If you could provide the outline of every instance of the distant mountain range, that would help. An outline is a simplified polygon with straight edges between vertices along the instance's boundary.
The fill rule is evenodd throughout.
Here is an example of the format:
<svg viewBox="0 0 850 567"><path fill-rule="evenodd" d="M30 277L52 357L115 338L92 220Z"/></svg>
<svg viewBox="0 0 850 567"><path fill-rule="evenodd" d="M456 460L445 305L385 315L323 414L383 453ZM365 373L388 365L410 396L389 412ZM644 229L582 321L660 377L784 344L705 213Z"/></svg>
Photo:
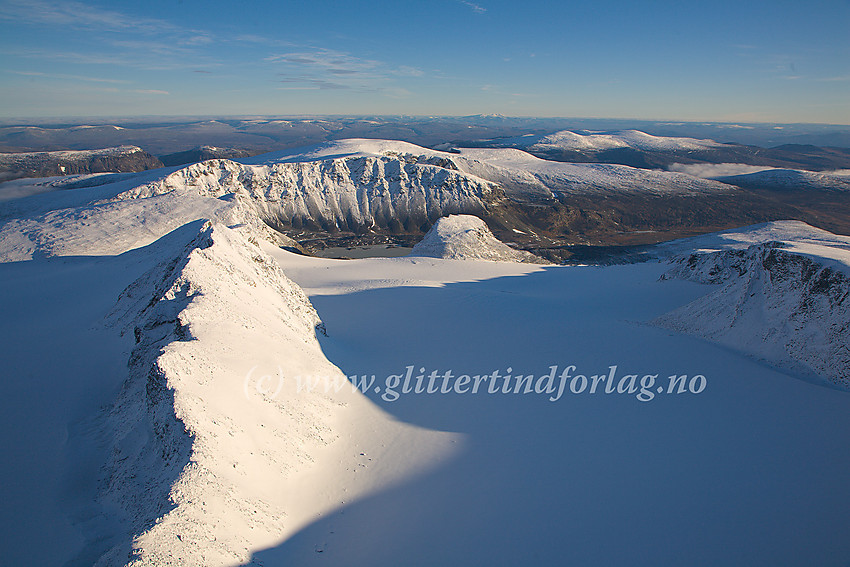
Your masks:
<svg viewBox="0 0 850 567"><path fill-rule="evenodd" d="M636 130L607 132L583 132L563 131L544 136L527 135L519 137L482 141L472 144L478 147L509 148L518 148L544 159L567 162L611 163L649 169L667 169L676 164L690 164L703 163L720 164L729 163L819 171L850 168L850 148L819 147L811 145L783 145L771 148L731 143L719 143L713 140L676 137L655 136Z"/></svg>
<svg viewBox="0 0 850 567"><path fill-rule="evenodd" d="M226 148L240 148L255 154L316 144L324 141L352 138L394 139L431 147L445 143L467 146L469 142L522 137L526 135L541 137L567 130L575 132L614 132L634 129L657 137L684 137L768 148L790 144L850 148L850 126L811 124L761 124L670 122L600 119L551 118L519 118L494 115L477 115L461 117L413 116L229 117L169 117L90 119L85 123L0 119L0 152L79 150L126 145L139 146L153 155L161 156L207 145Z"/></svg>

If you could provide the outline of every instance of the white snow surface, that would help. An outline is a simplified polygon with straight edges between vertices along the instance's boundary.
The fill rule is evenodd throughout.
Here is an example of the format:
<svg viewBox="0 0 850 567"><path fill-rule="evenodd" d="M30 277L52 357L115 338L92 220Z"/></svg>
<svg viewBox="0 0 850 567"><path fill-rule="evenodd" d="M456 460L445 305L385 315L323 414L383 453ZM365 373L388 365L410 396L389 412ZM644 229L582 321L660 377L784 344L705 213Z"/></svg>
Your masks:
<svg viewBox="0 0 850 567"><path fill-rule="evenodd" d="M472 259L508 262L514 261L544 264L548 262L528 252L514 249L498 240L480 218L470 215L452 215L439 219L420 242L415 245L409 256L416 256L463 260Z"/></svg>

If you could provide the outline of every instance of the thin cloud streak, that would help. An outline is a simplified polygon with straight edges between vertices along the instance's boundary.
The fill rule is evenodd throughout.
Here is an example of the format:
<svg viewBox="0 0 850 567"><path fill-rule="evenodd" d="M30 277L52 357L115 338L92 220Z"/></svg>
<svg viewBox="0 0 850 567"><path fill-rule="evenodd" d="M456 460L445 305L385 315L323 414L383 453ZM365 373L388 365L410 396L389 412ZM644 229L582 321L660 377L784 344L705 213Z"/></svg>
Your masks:
<svg viewBox="0 0 850 567"><path fill-rule="evenodd" d="M163 20L130 16L116 11L99 9L83 3L70 1L28 0L4 0L0 5L0 19L4 19L33 24L70 26L109 31L122 31L133 30L145 33L156 33L173 32L181 28Z"/></svg>
<svg viewBox="0 0 850 567"><path fill-rule="evenodd" d="M57 74L32 71L23 71L7 70L6 72L23 76L40 77L51 79L73 80L78 81L117 84L127 84L131 82L126 80L84 76L68 74Z"/></svg>
<svg viewBox="0 0 850 567"><path fill-rule="evenodd" d="M486 13L487 9L477 4L467 0L459 0L460 3L470 8L477 13Z"/></svg>

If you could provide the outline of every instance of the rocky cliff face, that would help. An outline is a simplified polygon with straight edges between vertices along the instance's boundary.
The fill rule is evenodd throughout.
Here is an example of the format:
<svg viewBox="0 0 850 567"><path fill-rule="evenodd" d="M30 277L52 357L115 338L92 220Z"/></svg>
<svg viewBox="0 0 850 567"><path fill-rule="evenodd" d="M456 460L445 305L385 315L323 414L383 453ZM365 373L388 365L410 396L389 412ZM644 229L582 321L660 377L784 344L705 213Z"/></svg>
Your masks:
<svg viewBox="0 0 850 567"><path fill-rule="evenodd" d="M838 388L850 390L850 281L846 251L837 249L826 255L819 255L816 249L806 252L789 251L781 241L752 245L748 249L689 254L678 258L663 278L678 278L722 286L705 296L654 321L656 325L709 339L780 367L821 379Z"/></svg>

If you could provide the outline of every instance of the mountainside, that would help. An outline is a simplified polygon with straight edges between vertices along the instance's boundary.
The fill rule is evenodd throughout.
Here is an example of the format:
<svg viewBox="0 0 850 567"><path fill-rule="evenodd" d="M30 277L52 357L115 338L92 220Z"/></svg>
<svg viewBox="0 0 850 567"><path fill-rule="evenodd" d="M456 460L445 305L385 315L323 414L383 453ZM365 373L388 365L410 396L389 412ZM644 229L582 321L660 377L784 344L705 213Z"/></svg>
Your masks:
<svg viewBox="0 0 850 567"><path fill-rule="evenodd" d="M654 320L656 325L706 338L772 364L811 376L817 381L824 379L836 387L850 391L850 276L850 238L831 236L831 241L810 239L766 242L752 245L747 248L693 253L678 257L662 279L677 278L722 286L717 290Z"/></svg>
<svg viewBox="0 0 850 567"><path fill-rule="evenodd" d="M457 164L460 168L488 179L498 180L512 196L518 197L529 190L524 187L538 187L539 192L548 191L550 197L592 196L694 196L715 195L735 191L732 187L722 183L673 172L653 171L616 164L585 164L557 162L538 158L524 151L512 149L461 149L461 155L464 159ZM512 192L508 188L515 188Z"/></svg>
<svg viewBox="0 0 850 567"><path fill-rule="evenodd" d="M0 181L26 177L43 177L72 174L111 172L135 172L162 167L163 163L137 146L122 146L95 150L0 154Z"/></svg>
<svg viewBox="0 0 850 567"><path fill-rule="evenodd" d="M525 251L515 250L496 239L482 220L472 215L451 215L439 219L421 241L411 251L410 256L416 256L463 260L470 259L511 262L547 263L540 258Z"/></svg>

